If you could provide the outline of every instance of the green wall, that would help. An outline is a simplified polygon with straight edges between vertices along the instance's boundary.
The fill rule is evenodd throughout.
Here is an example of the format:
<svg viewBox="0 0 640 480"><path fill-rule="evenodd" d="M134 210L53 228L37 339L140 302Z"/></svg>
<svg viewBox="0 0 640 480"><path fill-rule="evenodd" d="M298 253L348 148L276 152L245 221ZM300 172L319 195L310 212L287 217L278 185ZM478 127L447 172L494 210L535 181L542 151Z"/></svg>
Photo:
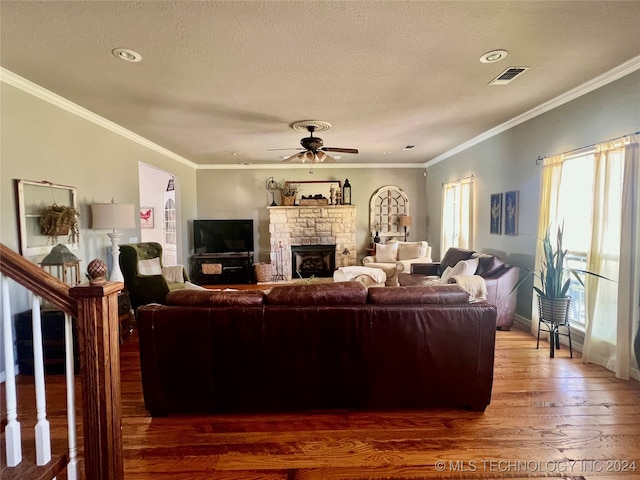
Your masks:
<svg viewBox="0 0 640 480"><path fill-rule="evenodd" d="M228 218L253 218L256 232L256 261L269 261L269 213L267 207L272 201L266 190L266 180L272 176L275 180L304 181L318 181L339 180L343 182L347 177L352 187L352 204L358 206L356 219L358 255L359 259L365 254L364 250L372 240L369 225L369 203L372 195L379 188L386 185L394 185L402 189L408 196L413 223L409 233L409 240L429 240L426 236L426 213L424 182L424 167L412 168L360 168L356 169L315 167L309 174L309 167L300 165L300 168L276 169L198 170L197 179L197 218L223 219ZM276 203L280 202L276 192ZM193 228L190 221L187 228Z"/></svg>
<svg viewBox="0 0 640 480"><path fill-rule="evenodd" d="M81 227L79 249L73 253L81 260L81 272L85 272L88 264L94 257L107 261L111 245L105 231L90 230L91 222L90 204L108 202L114 197L117 202L138 204L138 162L140 161L175 174L180 186L180 213L183 218L192 218L196 211L196 171L189 167L88 120L6 83L0 83L1 106L0 187L0 241L15 251L20 252L14 179L44 181L76 187ZM189 242L188 233L184 228L181 234L181 249L178 260L185 259ZM141 237L139 228L123 231L123 243L132 238ZM29 304L18 294L18 305L11 308L27 309ZM29 257L37 263L42 257Z"/></svg>

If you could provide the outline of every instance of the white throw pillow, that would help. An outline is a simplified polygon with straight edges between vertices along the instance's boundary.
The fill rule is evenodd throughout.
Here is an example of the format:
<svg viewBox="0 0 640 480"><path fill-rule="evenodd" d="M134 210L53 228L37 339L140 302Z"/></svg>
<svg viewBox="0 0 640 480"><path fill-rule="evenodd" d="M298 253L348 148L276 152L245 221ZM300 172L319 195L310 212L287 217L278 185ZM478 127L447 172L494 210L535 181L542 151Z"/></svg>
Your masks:
<svg viewBox="0 0 640 480"><path fill-rule="evenodd" d="M162 274L165 279L168 283L185 283L183 271L183 265L174 265L170 266L162 267Z"/></svg>
<svg viewBox="0 0 640 480"><path fill-rule="evenodd" d="M397 260L398 242L394 242L389 244L376 244L375 263L395 263Z"/></svg>
<svg viewBox="0 0 640 480"><path fill-rule="evenodd" d="M449 267L446 267L442 274L440 278L440 282L444 284L448 283L448 280L451 276L452 267L448 266Z"/></svg>
<svg viewBox="0 0 640 480"><path fill-rule="evenodd" d="M453 277L455 275L474 275L477 269L479 260L477 257L473 259L463 260L458 262L454 267L447 267L443 273L441 277L441 283L448 283L449 278Z"/></svg>
<svg viewBox="0 0 640 480"><path fill-rule="evenodd" d="M138 261L138 270L140 274L145 275L162 275L162 270L159 257L156 258L141 260Z"/></svg>
<svg viewBox="0 0 640 480"><path fill-rule="evenodd" d="M423 249L422 242L403 242L398 244L398 260L403 260L414 259L423 256L421 253Z"/></svg>

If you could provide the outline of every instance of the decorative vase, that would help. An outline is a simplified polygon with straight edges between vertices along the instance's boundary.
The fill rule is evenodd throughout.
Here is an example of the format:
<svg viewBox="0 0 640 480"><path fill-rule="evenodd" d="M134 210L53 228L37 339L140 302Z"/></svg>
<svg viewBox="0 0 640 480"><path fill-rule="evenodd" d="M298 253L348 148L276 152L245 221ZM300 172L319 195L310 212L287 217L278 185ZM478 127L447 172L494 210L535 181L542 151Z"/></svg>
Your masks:
<svg viewBox="0 0 640 480"><path fill-rule="evenodd" d="M380 243L380 240L379 233L377 230L373 239L374 244L375 243Z"/></svg>
<svg viewBox="0 0 640 480"><path fill-rule="evenodd" d="M282 199L282 205L285 206L294 206L295 204L295 196L289 196L291 197L283 196Z"/></svg>

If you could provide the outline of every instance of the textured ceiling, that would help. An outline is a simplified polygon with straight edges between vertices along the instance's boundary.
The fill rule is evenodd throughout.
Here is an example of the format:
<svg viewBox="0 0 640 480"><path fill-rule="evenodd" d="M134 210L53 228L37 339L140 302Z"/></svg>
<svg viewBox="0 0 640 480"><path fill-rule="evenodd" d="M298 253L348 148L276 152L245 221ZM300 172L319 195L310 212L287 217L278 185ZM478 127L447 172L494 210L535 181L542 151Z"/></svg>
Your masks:
<svg viewBox="0 0 640 480"><path fill-rule="evenodd" d="M339 163L421 164L590 80L640 54L640 1L463 1L1 1L1 66L197 164L279 164L282 156L296 152L267 150L298 147L302 134L289 128L292 122L313 119L328 122L333 126L321 135L326 146L359 148L359 155L343 155ZM488 86L489 82L509 66L527 66L531 68L507 86ZM125 63L110 54L115 47L131 48L143 56L141 63ZM485 65L478 60L484 52L499 48L510 51L505 61ZM413 150L403 150L404 145L416 145Z"/></svg>

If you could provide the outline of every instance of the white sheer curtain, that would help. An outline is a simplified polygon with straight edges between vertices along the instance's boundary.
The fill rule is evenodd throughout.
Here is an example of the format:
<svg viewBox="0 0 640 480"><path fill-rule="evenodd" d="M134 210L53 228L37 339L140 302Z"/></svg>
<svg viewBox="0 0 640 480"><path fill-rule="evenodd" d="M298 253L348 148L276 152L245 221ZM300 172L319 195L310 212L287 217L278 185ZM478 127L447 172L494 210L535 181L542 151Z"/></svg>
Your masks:
<svg viewBox="0 0 640 480"><path fill-rule="evenodd" d="M589 278L586 284L587 311L590 320L588 325L583 355L583 361L602 365L615 372L617 377L625 379L630 377L633 360L632 348L634 328L640 319L639 308L640 268L638 264L640 252L640 199L638 193L640 186L640 159L637 136L631 136L620 142L612 142L598 146L596 157L596 190L605 193L608 188L617 188L612 183L621 177L621 193L618 206L603 201L598 202L597 219L601 229L617 233L616 238L611 234L594 235L600 254L596 251L589 260L588 269L596 269L616 282L595 282ZM613 225L610 216L615 208L620 209L617 218L619 225ZM616 263L609 253L617 240L618 259Z"/></svg>
<svg viewBox="0 0 640 480"><path fill-rule="evenodd" d="M558 216L558 202L560 191L560 183L562 176L562 167L564 159L564 155L560 154L545 159L543 165L541 182L539 219L537 235L537 239L542 239L551 225L557 222ZM531 334L537 335L539 319L538 318L537 298L535 294L532 300L532 311ZM540 271L542 264L543 253L542 242L538 241L536 245L535 270Z"/></svg>
<svg viewBox="0 0 640 480"><path fill-rule="evenodd" d="M473 201L473 177L469 177L449 183L443 185L443 192L442 231L440 259L450 247L471 248L471 240L473 232L473 213L472 209Z"/></svg>
<svg viewBox="0 0 640 480"><path fill-rule="evenodd" d="M593 201L591 219L591 236L587 252L587 269L605 276L614 281L608 281L587 275L585 279L586 321L586 330L582 361L602 365L611 370L616 370L616 353L619 346L616 331L618 316L617 296L625 288L618 283L621 251L621 214L622 188L624 165L624 147L617 146L612 141L597 146L594 161Z"/></svg>
<svg viewBox="0 0 640 480"><path fill-rule="evenodd" d="M628 378L633 366L630 362L633 342L637 330L640 326L640 195L638 190L640 186L640 138L636 136L631 139L625 149L625 165L622 202L622 221L621 244L622 259L620 267L619 283L628 287L619 289L618 304L618 315L617 336L621 340L616 359L616 376L620 378ZM640 380L639 368L635 372L635 378ZM636 368L640 366L640 359L636 358ZM630 252L627 259L623 252Z"/></svg>

